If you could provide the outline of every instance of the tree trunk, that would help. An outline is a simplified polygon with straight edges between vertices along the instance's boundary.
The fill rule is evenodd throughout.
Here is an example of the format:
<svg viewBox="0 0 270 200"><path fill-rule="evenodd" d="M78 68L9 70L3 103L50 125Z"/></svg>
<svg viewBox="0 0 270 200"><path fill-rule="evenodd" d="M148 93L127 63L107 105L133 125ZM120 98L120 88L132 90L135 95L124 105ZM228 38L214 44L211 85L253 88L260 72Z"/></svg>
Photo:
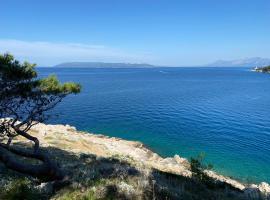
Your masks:
<svg viewBox="0 0 270 200"><path fill-rule="evenodd" d="M29 140L34 142L34 152L37 152L39 148L39 142L38 138L32 136L26 132L14 127L13 128L16 132L17 133L22 136Z"/></svg>
<svg viewBox="0 0 270 200"><path fill-rule="evenodd" d="M8 147L2 144L0 144L0 160L4 163L7 168L14 170L21 173L27 174L31 176L50 181L53 180L60 180L63 178L63 174L61 171L53 161L51 161L47 155L39 150L37 151L31 151L16 147ZM14 154L21 156L38 160L42 162L41 164L34 164L26 163L21 160L16 159L15 155Z"/></svg>

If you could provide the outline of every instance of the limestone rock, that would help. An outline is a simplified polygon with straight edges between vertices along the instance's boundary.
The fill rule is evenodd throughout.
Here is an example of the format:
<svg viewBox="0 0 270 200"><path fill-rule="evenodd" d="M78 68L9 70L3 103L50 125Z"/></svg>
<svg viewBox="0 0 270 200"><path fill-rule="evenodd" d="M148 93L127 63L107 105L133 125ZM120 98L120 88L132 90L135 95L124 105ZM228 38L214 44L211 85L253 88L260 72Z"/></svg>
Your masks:
<svg viewBox="0 0 270 200"><path fill-rule="evenodd" d="M43 193L49 194L53 193L53 182L48 182L44 183L39 184L41 185L36 186L36 190L37 189Z"/></svg>
<svg viewBox="0 0 270 200"><path fill-rule="evenodd" d="M258 187L259 191L264 195L268 197L270 197L270 185L267 183L265 182L263 182L259 184Z"/></svg>

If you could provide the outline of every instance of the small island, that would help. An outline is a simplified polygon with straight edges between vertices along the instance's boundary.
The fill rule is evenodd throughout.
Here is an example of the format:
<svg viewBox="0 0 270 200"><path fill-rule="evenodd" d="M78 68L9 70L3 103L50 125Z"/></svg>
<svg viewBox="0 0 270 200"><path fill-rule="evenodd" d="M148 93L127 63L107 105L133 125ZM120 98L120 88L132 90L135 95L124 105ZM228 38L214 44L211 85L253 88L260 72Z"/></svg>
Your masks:
<svg viewBox="0 0 270 200"><path fill-rule="evenodd" d="M256 67L252 70L254 71L264 73L270 73L270 65L263 67Z"/></svg>

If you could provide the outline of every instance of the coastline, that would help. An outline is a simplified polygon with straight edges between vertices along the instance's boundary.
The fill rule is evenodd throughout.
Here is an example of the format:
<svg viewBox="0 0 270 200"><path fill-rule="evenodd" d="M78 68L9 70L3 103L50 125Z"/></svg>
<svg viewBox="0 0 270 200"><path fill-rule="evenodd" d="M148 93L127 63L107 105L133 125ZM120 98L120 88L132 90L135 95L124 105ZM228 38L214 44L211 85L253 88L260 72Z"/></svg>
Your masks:
<svg viewBox="0 0 270 200"><path fill-rule="evenodd" d="M153 170L158 172L167 174L166 177L177 176L184 178L186 180L192 180L192 173L189 161L185 158L183 158L178 155L164 158L147 148L143 143L136 141L130 141L119 138L106 136L101 134L95 134L76 130L76 128L69 125L48 125L40 123L32 127L30 134L39 138L42 149L43 148L58 150L54 152L61 150L78 157L86 157L93 156L97 158L96 160L112 159L116 159L129 164L140 171L140 173L145 174L153 173ZM270 198L270 185L265 182L258 184L251 184L243 183L232 178L221 175L211 170L205 170L205 173L218 185L223 187L237 195L241 199L244 195L244 199L252 197L268 199ZM19 137L14 139L14 145L22 143L31 146L30 142ZM79 166L81 161L77 163L71 159L67 165L74 165ZM83 167L78 167L77 171L85 171L84 164ZM58 155L57 159L60 161L65 158ZM82 181L82 176L78 178ZM144 177L148 177L148 175L144 175ZM84 179L88 179L86 175Z"/></svg>
<svg viewBox="0 0 270 200"><path fill-rule="evenodd" d="M34 126L31 130L31 134L40 138L40 142L42 146L56 146L75 153L89 153L105 157L120 157L125 158L137 165L142 165L143 167L152 168L162 171L186 177L191 177L192 173L190 170L190 165L188 160L177 155L170 157L162 158L161 156L147 148L143 143L136 141L130 141L119 138L106 136L107 135L89 133L75 130L77 129L69 125L48 125L40 123L40 124ZM243 191L256 188L260 190L265 190L270 196L270 184L263 182L257 185L255 184L247 184L219 174L214 171L206 170L206 173L212 178L220 182L226 183L237 189Z"/></svg>
<svg viewBox="0 0 270 200"><path fill-rule="evenodd" d="M252 69L250 70L254 72L265 73L270 73L270 66L265 66L267 67L256 67Z"/></svg>

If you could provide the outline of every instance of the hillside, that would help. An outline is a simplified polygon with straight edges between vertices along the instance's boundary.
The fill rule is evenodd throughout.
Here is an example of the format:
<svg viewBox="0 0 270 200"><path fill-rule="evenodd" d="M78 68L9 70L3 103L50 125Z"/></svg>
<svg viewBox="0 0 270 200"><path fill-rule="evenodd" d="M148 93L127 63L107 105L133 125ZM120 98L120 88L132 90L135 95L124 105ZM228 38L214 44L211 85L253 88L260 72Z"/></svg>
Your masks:
<svg viewBox="0 0 270 200"><path fill-rule="evenodd" d="M266 58L256 57L252 57L254 58L249 58L233 60L219 60L207 65L207 66L212 67L248 67L259 66L263 66L270 65L270 59Z"/></svg>
<svg viewBox="0 0 270 200"><path fill-rule="evenodd" d="M191 170L190 164L187 160L176 155L173 157L163 158L145 147L142 143L133 141L127 141L122 139L93 134L77 131L75 127L59 125L52 125L38 124L31 129L31 134L40 138L42 149L48 151L53 159L58 161L67 175L65 179L62 183L41 183L36 180L29 178L26 180L22 178L23 176L7 169L0 165L0 187L5 189L0 192L0 199L6 196L10 196L16 194L21 197L21 193L25 194L32 195L33 199L85 199L163 199L235 199L266 199L270 197L270 186L266 183L262 183L258 185L252 184L244 184L230 178L219 175L212 171L206 171L208 178L204 180L195 179ZM26 141L21 138L15 140L14 145L20 145Z"/></svg>

